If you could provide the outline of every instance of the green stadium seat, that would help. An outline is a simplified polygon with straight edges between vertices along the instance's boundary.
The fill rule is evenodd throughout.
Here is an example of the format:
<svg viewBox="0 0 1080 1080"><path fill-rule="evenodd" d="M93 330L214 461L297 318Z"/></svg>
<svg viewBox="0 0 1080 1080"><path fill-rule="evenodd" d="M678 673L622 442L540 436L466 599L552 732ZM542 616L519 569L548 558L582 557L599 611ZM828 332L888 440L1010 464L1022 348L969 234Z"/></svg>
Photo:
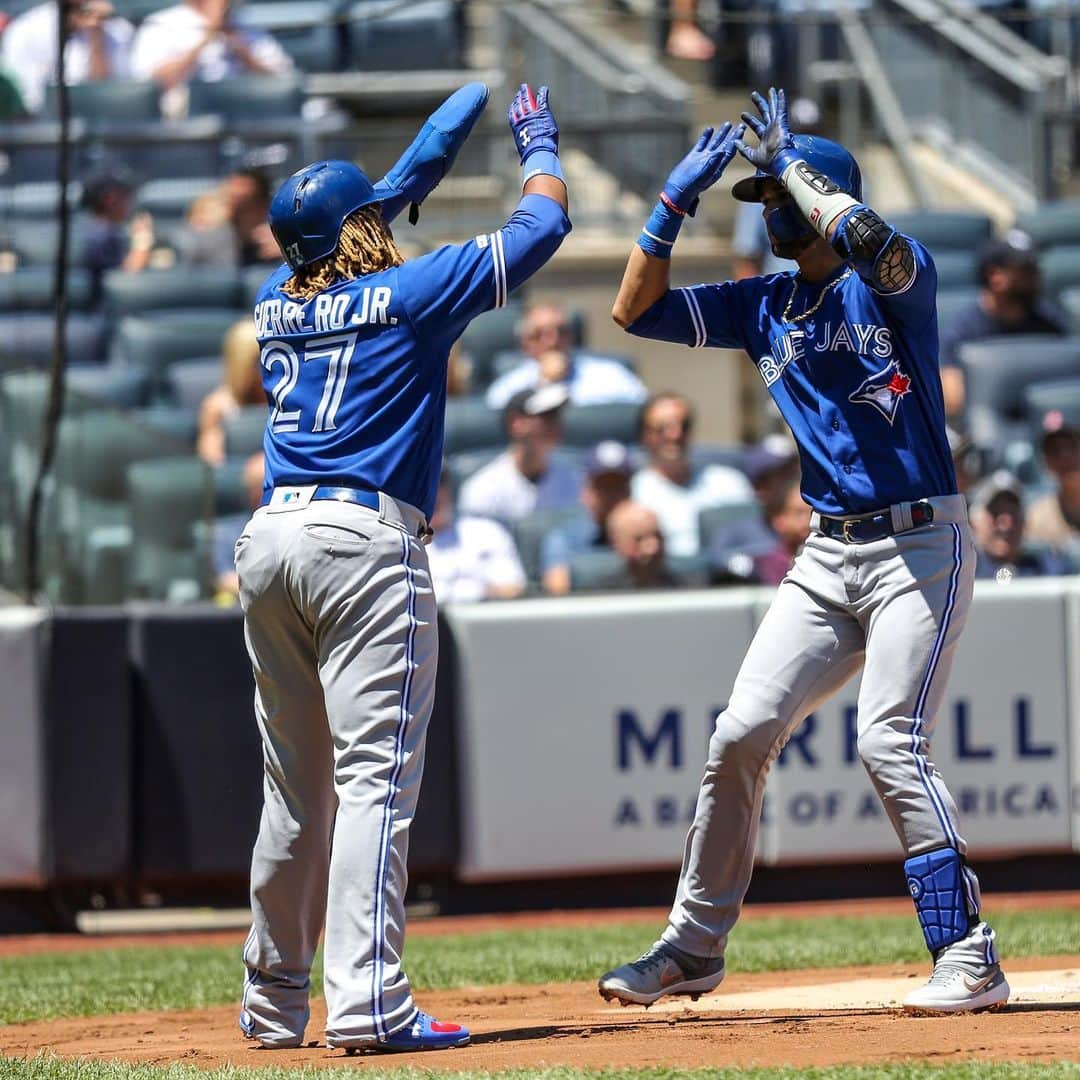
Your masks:
<svg viewBox="0 0 1080 1080"><path fill-rule="evenodd" d="M524 312L524 305L519 300L511 300L506 306L486 312L472 321L461 336L460 346L472 363L471 381L474 392L485 389L493 377L493 364L496 354L504 350L517 348L517 326Z"/></svg>
<svg viewBox="0 0 1080 1080"><path fill-rule="evenodd" d="M538 511L535 511L514 524L513 533L519 556L528 581L533 587L540 584L542 573L541 555L544 538L555 529L581 516L582 511L581 507L565 507Z"/></svg>
<svg viewBox="0 0 1080 1080"><path fill-rule="evenodd" d="M1071 333L1080 335L1080 285L1063 289L1059 295L1059 300L1069 319Z"/></svg>
<svg viewBox="0 0 1080 1080"><path fill-rule="evenodd" d="M976 257L974 251L945 250L933 253L939 289L971 288L977 285L976 268Z"/></svg>
<svg viewBox="0 0 1080 1080"><path fill-rule="evenodd" d="M113 362L144 367L156 374L162 386L169 366L178 361L200 358L219 353L225 333L239 319L249 314L235 308L186 308L124 317L120 321L113 337L110 353Z"/></svg>
<svg viewBox="0 0 1080 1080"><path fill-rule="evenodd" d="M1057 202L1046 203L1029 212L1019 215L1015 226L1029 235L1037 246L1044 249L1062 245L1071 245L1080 244L1080 200L1069 200Z"/></svg>
<svg viewBox="0 0 1080 1080"><path fill-rule="evenodd" d="M196 523L212 521L214 513L213 482L210 468L197 459L188 457L138 462L128 467L127 477L130 500L132 545L128 584L129 596L165 600L193 600L210 594L209 565L195 543Z"/></svg>
<svg viewBox="0 0 1080 1080"><path fill-rule="evenodd" d="M284 118L298 119L305 98L302 77L298 73L289 75L239 76L211 82L192 82L189 86L189 115L217 114L225 117L227 122L238 122L243 125ZM251 5L244 10L246 15L250 15ZM321 31L330 27L316 27Z"/></svg>
<svg viewBox="0 0 1080 1080"><path fill-rule="evenodd" d="M145 408L131 411L131 415L134 420L148 429L156 431L173 442L175 453L195 452L198 425L198 411L196 407L165 404L158 404Z"/></svg>
<svg viewBox="0 0 1080 1080"><path fill-rule="evenodd" d="M444 452L450 454L487 447L503 446L506 439L501 412L487 407L482 396L448 398L446 410L446 432Z"/></svg>
<svg viewBox="0 0 1080 1080"><path fill-rule="evenodd" d="M761 518L761 508L757 500L745 500L724 505L702 508L698 514L698 524L699 544L701 551L708 551L712 538L721 530L740 522Z"/></svg>
<svg viewBox="0 0 1080 1080"><path fill-rule="evenodd" d="M140 186L136 194L136 209L147 211L156 218L160 217L182 219L186 214L193 200L214 190L221 183L217 177L205 177L175 178L161 178L150 180Z"/></svg>
<svg viewBox="0 0 1080 1080"><path fill-rule="evenodd" d="M52 315L41 312L0 314L0 368L27 367L44 367L50 364L53 350L54 322ZM67 363L72 364L98 364L104 359L107 325L101 315L72 311L67 317L65 333Z"/></svg>
<svg viewBox="0 0 1080 1080"><path fill-rule="evenodd" d="M1051 294L1057 294L1068 288L1080 285L1080 244L1072 244L1050 248L1040 256L1039 263L1042 275L1044 289Z"/></svg>
<svg viewBox="0 0 1080 1080"><path fill-rule="evenodd" d="M268 414L268 407L260 405L243 407L225 418L224 423L227 457L243 459L262 450Z"/></svg>
<svg viewBox="0 0 1080 1080"><path fill-rule="evenodd" d="M568 446L591 448L601 441L612 439L629 445L637 440L641 405L633 403L610 403L579 406L570 405L563 411L564 439Z"/></svg>
<svg viewBox="0 0 1080 1080"><path fill-rule="evenodd" d="M166 374L166 385L168 389L168 398L174 405L198 408L206 396L221 384L224 376L222 359L216 357L179 361L171 365Z"/></svg>
<svg viewBox="0 0 1080 1080"><path fill-rule="evenodd" d="M979 291L976 286L962 288L939 289L937 296L937 307L939 335L945 332L960 314L968 310L977 303Z"/></svg>
<svg viewBox="0 0 1080 1080"><path fill-rule="evenodd" d="M360 0L348 8L346 16L347 47L345 68L366 71L436 70L464 67L464 46L460 14L453 0L419 0L403 6L394 0Z"/></svg>
<svg viewBox="0 0 1080 1080"><path fill-rule="evenodd" d="M240 278L234 269L222 267L179 267L169 269L147 270L137 274L114 270L104 277L105 308L113 319L146 312L183 308L225 308L241 310Z"/></svg>
<svg viewBox="0 0 1080 1080"><path fill-rule="evenodd" d="M119 80L100 80L71 84L68 88L70 114L94 129L112 124L128 125L134 122L160 120L160 89L155 83ZM46 92L46 114L54 118L58 116L57 87L49 86Z"/></svg>
<svg viewBox="0 0 1080 1080"><path fill-rule="evenodd" d="M51 180L16 184L0 193L0 215L12 215L20 219L43 219L56 218L58 195L58 182ZM76 211L81 207L82 185L77 181L73 181L68 184L67 204L69 211Z"/></svg>
<svg viewBox="0 0 1080 1080"><path fill-rule="evenodd" d="M606 580L619 573L623 565L623 559L611 549L598 549L573 555L570 562L570 571L571 593L597 589Z"/></svg>
<svg viewBox="0 0 1080 1080"><path fill-rule="evenodd" d="M888 215L888 223L899 231L918 240L936 256L940 251L957 251L973 252L992 238L993 226L990 218L983 214L960 211L919 210Z"/></svg>
<svg viewBox="0 0 1080 1080"><path fill-rule="evenodd" d="M269 32L289 55L300 70L306 72L323 72L336 70L340 67L341 39L336 19L338 4L326 0L292 0L288 3L246 3L244 9L245 21L250 25Z"/></svg>
<svg viewBox="0 0 1080 1080"><path fill-rule="evenodd" d="M1024 406L1031 428L1033 439L1037 442L1043 433L1043 420L1048 412L1059 412L1064 422L1070 426L1080 428L1080 375L1070 378L1037 381L1030 384L1023 389Z"/></svg>
<svg viewBox="0 0 1080 1080"><path fill-rule="evenodd" d="M14 313L32 311L52 311L54 268L47 266L31 266L5 274L0 274L0 313ZM91 279L85 271L70 267L66 276L67 303L69 311L84 311L89 308L92 300Z"/></svg>

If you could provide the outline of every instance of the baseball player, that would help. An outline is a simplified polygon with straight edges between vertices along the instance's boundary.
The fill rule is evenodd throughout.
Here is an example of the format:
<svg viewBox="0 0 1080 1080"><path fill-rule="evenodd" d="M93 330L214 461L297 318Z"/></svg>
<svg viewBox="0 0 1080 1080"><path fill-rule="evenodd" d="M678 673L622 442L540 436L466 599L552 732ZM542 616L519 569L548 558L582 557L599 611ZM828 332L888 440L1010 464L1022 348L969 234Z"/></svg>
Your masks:
<svg viewBox="0 0 1080 1080"><path fill-rule="evenodd" d="M761 115L742 114L758 141L753 149L741 141L744 127L709 129L671 174L628 262L612 315L632 334L698 346L745 349L795 436L802 463L802 494L812 508L811 535L782 583L750 646L713 735L673 908L661 938L645 955L602 976L598 986L604 998L649 1005L665 994L701 994L723 981L725 947L749 884L766 772L800 722L861 669L857 749L904 849L907 881L933 962L932 978L905 1000L914 1011L963 1012L1004 1005L1009 995L990 927L981 919L978 881L967 865L954 803L928 753L928 742L972 593L975 557L963 499L957 491L946 435L939 375L934 262L921 244L896 232L862 201L858 163L841 145L818 137L789 134L784 92L772 91L752 98ZM774 253L797 261L799 271L678 289L669 288L669 256L685 214L694 214L700 195L715 183L737 150L758 168L757 174L734 185L736 199L761 202Z"/></svg>
<svg viewBox="0 0 1080 1080"><path fill-rule="evenodd" d="M486 235L403 262L385 217L435 185L462 136L483 107L488 90L476 83L455 94L434 116L397 167L375 187L358 167L345 161L318 161L287 179L272 201L268 219L287 263L268 277L254 304L264 385L271 406L265 435L266 485L263 500L237 543L237 569L264 753L264 807L250 871L253 924L243 952L247 973L239 1022L244 1034L267 1047L294 1047L302 1043L309 1014L310 969L323 918L328 1047L398 1051L445 1049L469 1042L466 1028L436 1021L416 1006L402 964L408 830L417 804L437 663L436 609L424 543L441 473L448 352L471 318L496 306L550 259L571 227L558 155L558 130L546 97L522 86L509 111L510 126L524 167L523 195L506 224Z"/></svg>

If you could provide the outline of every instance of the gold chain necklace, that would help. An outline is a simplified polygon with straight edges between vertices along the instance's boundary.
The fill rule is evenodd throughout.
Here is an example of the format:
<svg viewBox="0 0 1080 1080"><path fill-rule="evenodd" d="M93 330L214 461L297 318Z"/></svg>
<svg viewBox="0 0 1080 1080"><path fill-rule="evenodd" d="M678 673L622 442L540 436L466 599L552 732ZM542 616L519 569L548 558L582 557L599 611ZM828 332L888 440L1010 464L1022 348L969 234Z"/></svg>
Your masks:
<svg viewBox="0 0 1080 1080"><path fill-rule="evenodd" d="M816 301L809 309L796 316L792 317L790 313L798 285L798 279L793 279L793 284L782 314L782 321L786 323L796 323L804 320L815 313L821 305L827 292L852 274L853 269L849 266L842 275L825 285L820 292Z"/></svg>

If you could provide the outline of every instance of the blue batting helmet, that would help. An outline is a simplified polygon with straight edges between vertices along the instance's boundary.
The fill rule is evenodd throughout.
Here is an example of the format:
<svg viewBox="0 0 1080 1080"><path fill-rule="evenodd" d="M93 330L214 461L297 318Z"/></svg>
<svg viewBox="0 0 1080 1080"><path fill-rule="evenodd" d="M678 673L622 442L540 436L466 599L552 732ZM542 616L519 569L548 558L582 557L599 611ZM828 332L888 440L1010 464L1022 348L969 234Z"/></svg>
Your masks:
<svg viewBox="0 0 1080 1080"><path fill-rule="evenodd" d="M286 262L294 270L331 254L336 247L342 225L348 216L357 210L397 194L395 190L376 190L362 170L350 161L330 160L312 164L298 171L282 184L274 196L269 209L269 224Z"/></svg>
<svg viewBox="0 0 1080 1080"><path fill-rule="evenodd" d="M793 138L794 148L809 165L826 176L856 200L862 200L862 185L860 169L854 157L840 144L819 136L796 134ZM739 180L732 188L732 195L738 200L748 202L760 202L763 183L768 179L775 179L760 171L753 176Z"/></svg>

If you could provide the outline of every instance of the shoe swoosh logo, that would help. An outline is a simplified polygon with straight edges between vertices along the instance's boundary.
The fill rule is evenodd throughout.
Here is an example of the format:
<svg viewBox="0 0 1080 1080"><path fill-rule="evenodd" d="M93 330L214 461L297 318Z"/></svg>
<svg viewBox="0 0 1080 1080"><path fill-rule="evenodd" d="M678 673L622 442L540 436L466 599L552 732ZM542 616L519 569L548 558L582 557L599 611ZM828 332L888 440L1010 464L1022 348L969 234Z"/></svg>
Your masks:
<svg viewBox="0 0 1080 1080"><path fill-rule="evenodd" d="M985 988L994 978L994 973L981 979L972 982L965 976L963 980L965 987L970 993L977 993Z"/></svg>
<svg viewBox="0 0 1080 1080"><path fill-rule="evenodd" d="M660 975L660 986L666 987L683 980L684 976L680 970L671 964L663 969Z"/></svg>

